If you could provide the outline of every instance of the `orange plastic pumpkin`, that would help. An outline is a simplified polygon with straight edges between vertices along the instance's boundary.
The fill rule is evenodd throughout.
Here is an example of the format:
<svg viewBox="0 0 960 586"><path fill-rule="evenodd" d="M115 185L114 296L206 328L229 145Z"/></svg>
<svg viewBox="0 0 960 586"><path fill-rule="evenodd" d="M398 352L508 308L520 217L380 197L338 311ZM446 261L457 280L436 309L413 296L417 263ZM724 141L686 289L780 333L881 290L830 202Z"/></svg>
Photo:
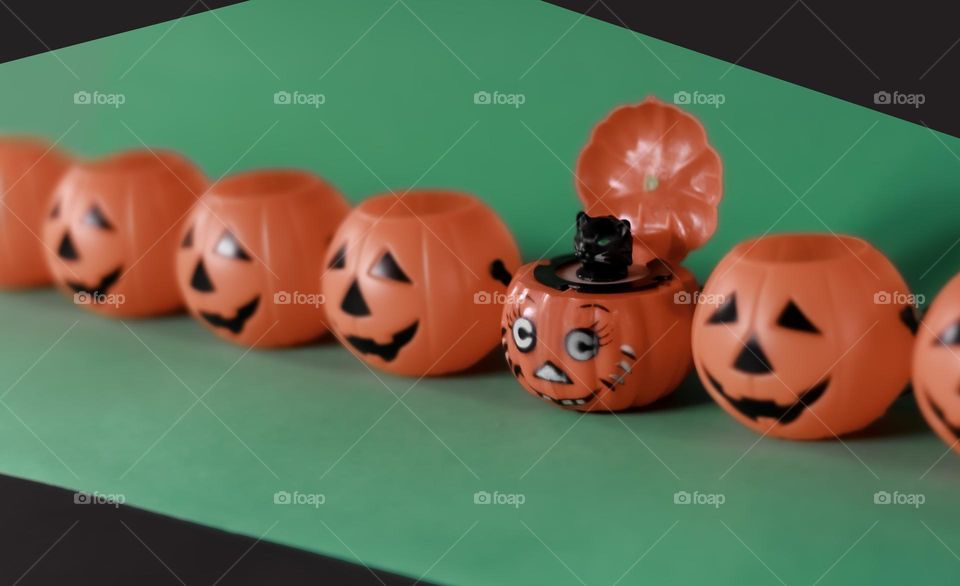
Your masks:
<svg viewBox="0 0 960 586"><path fill-rule="evenodd" d="M690 332L694 307L689 301L697 285L691 272L679 267L673 268L660 261L632 266L625 277L612 282L589 282L577 276L577 268L581 263L574 255L524 265L510 286L501 326L502 344L509 367L524 389L533 395L560 407L582 411L616 411L646 405L672 392L691 370Z"/></svg>
<svg viewBox="0 0 960 586"><path fill-rule="evenodd" d="M55 192L43 231L48 265L58 286L71 296L78 305L102 314L116 316L148 316L172 312L183 306L173 269L181 222L206 186L206 180L200 170L180 155L166 151L134 150L75 165L62 180Z"/></svg>
<svg viewBox="0 0 960 586"><path fill-rule="evenodd" d="M698 374L711 397L739 422L760 433L790 439L813 439L833 437L861 429L881 416L907 385L916 320L908 287L891 262L866 241L854 237L825 234L789 234L764 237L737 245L722 259L705 285L696 310L693 329L693 353Z"/></svg>
<svg viewBox="0 0 960 586"><path fill-rule="evenodd" d="M340 339L368 364L393 373L415 376L457 372L472 365L497 346L500 301L513 270L520 266L519 250L506 226L493 211L472 195L453 191L417 190L401 196L387 194L369 198L353 209L337 231L327 256L323 288L330 325Z"/></svg>
<svg viewBox="0 0 960 586"><path fill-rule="evenodd" d="M913 381L914 395L922 413L930 426L944 442L956 451L960 452L960 380L960 274L949 282L933 301L919 329L913 354Z"/></svg>
<svg viewBox="0 0 960 586"><path fill-rule="evenodd" d="M29 287L49 284L53 280L44 259L43 244L41 237L43 222L54 189L69 165L69 158L56 148L38 139L22 137L0 138L0 190L4 205L0 206L0 287Z"/></svg>
<svg viewBox="0 0 960 586"><path fill-rule="evenodd" d="M695 117L673 105L665 103L651 96L639 104L617 108L595 127L576 164L577 190L586 212L592 216L613 215L630 222L634 233L634 262L642 264L656 258L675 264L683 260L687 253L702 246L714 233L717 223L717 207L723 195L722 164L719 155L708 143L705 129Z"/></svg>
<svg viewBox="0 0 960 586"><path fill-rule="evenodd" d="M177 255L177 273L181 291L191 314L220 337L239 344L263 347L287 346L315 339L326 331L320 280L328 244L336 228L349 210L347 202L338 191L315 175L298 170L262 170L237 174L216 182L203 196L184 226Z"/></svg>

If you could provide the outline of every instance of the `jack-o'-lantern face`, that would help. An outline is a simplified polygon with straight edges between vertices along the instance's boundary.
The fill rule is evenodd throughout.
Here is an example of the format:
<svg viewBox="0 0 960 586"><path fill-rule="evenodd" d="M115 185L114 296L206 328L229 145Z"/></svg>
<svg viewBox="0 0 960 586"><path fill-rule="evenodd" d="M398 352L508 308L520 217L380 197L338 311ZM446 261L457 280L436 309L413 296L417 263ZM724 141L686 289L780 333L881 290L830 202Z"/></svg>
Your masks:
<svg viewBox="0 0 960 586"><path fill-rule="evenodd" d="M693 342L695 363L703 383L715 400L738 420L758 432L798 440L831 437L863 428L882 414L908 382L909 362L905 354L912 345L913 309L903 303L911 295L896 269L868 243L855 238L813 234L772 236L740 244L722 260L704 288L695 316Z"/></svg>
<svg viewBox="0 0 960 586"><path fill-rule="evenodd" d="M689 340L693 306L683 302L697 287L689 271L656 263L651 273L634 281L588 285L574 276L573 257L560 257L547 263L535 263L521 268L508 293L502 321L502 345L510 370L528 392L545 401L564 408L583 411L616 411L648 404L671 392L692 367ZM646 268L633 267L628 278Z"/></svg>
<svg viewBox="0 0 960 586"><path fill-rule="evenodd" d="M178 309L182 304L176 283L172 261L181 223L207 183L201 172L181 156L168 152L131 151L99 160L76 164L60 183L52 199L43 231L47 252L47 263L58 285L80 305L103 314L122 316L143 316L167 313Z"/></svg>
<svg viewBox="0 0 960 586"><path fill-rule="evenodd" d="M177 256L177 270L180 287L190 312L209 329L223 338L239 344L266 347L284 346L308 341L322 335L326 328L320 284L323 260L334 231L349 209L345 200L335 189L310 173L293 170L262 170L233 175L212 185L185 224Z"/></svg>
<svg viewBox="0 0 960 586"><path fill-rule="evenodd" d="M937 296L924 318L918 333L913 355L913 385L915 397L927 422L940 438L956 451L960 451L960 277L954 277Z"/></svg>
<svg viewBox="0 0 960 586"><path fill-rule="evenodd" d="M439 374L458 371L471 366L496 346L500 307L497 303L519 262L519 251L506 227L494 213L473 196L456 192L414 191L400 197L390 194L370 198L354 209L334 236L326 261L323 288L330 323L338 338L369 364L394 373L410 375Z"/></svg>

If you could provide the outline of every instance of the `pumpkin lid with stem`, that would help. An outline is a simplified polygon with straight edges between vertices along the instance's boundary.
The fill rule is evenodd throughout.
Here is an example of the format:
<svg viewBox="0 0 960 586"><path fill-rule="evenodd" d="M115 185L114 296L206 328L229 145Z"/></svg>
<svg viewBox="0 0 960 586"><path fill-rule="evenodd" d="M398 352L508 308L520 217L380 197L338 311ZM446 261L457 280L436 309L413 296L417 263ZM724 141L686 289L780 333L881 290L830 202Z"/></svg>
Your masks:
<svg viewBox="0 0 960 586"><path fill-rule="evenodd" d="M677 263L708 241L715 231L718 217L717 208L723 194L722 163L718 154L708 142L705 129L697 117L651 96L639 103L618 107L594 128L577 161L576 174L576 190L585 210L591 216L612 215L630 222L633 235L633 262L641 264L657 259Z"/></svg>

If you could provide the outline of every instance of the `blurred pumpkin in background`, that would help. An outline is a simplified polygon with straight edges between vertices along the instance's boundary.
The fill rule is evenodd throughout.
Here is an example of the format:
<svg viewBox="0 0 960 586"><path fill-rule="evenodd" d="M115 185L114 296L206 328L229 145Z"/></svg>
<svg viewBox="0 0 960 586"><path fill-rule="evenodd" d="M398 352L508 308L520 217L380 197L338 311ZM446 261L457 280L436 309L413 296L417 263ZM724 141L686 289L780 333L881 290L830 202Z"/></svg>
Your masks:
<svg viewBox="0 0 960 586"><path fill-rule="evenodd" d="M153 151L144 149L124 152L98 159L76 163L60 182L52 199L43 231L47 264L58 286L74 299L75 303L94 312L115 316L148 316L173 312L183 305L177 285L174 264L181 223L208 183L203 173L187 159L171 151Z"/></svg>
<svg viewBox="0 0 960 586"><path fill-rule="evenodd" d="M336 228L349 211L349 205L339 192L320 178L308 172L290 169L267 169L235 174L215 182L203 196L184 226L177 255L177 269L180 288L190 313L218 336L234 343L264 347L290 346L317 338L326 331L324 305L320 284L327 248Z"/></svg>
<svg viewBox="0 0 960 586"><path fill-rule="evenodd" d="M41 236L45 217L53 191L71 163L69 157L54 146L39 139L27 137L1 137L0 142L0 196L3 204L0 208L0 287L27 287L44 285L52 283L52 275L45 262L43 241Z"/></svg>

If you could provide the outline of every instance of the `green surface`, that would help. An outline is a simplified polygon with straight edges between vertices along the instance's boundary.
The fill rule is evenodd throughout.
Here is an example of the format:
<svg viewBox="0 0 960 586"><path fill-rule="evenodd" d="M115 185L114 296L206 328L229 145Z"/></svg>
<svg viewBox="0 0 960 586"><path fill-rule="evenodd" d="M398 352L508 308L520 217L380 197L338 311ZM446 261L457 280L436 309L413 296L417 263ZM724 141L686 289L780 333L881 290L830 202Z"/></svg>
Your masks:
<svg viewBox="0 0 960 586"><path fill-rule="evenodd" d="M249 352L219 342L184 317L122 323L84 314L51 291L0 295L0 321L8 333L0 342L0 471L56 484L123 495L130 504L440 582L464 584L759 583L950 583L960 575L957 491L960 463L923 425L908 398L870 433L841 442L795 443L762 439L732 422L691 380L675 398L648 412L584 417L545 406L524 393L499 365L465 376L420 381L374 375L334 343L287 351ZM611 107L654 93L668 100L678 90L725 94L722 107L694 106L726 164L726 192L718 235L688 262L701 278L733 243L769 230L830 230L866 236L894 260L917 291L932 296L960 264L956 219L960 214L958 140L535 1L473 2L371 0L363 3L254 2L0 66L0 129L41 133L85 155L145 144L181 149L213 175L278 163L311 168L330 178L354 201L387 187L452 186L477 192L505 217L529 259L566 250L575 201L570 170L589 130ZM124 93L121 108L72 104L76 90ZM525 94L522 107L474 105L473 93L482 90ZM273 105L279 90L325 94L321 107ZM325 494L322 506L274 505L273 494L282 491ZM925 495L920 508L872 503L879 490ZM724 494L723 506L674 505L675 491ZM473 504L475 491L523 494L521 507Z"/></svg>

